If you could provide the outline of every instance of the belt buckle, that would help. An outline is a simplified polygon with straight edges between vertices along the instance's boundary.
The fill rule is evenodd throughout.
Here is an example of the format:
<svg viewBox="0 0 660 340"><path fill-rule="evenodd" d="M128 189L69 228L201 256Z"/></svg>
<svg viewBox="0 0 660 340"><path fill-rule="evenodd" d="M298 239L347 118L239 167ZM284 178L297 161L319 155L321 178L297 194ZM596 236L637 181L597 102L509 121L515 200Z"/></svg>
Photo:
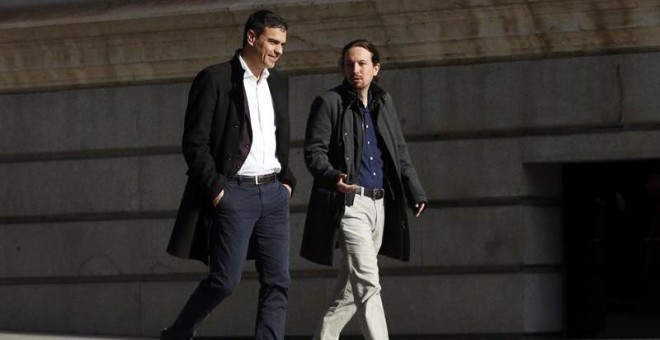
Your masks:
<svg viewBox="0 0 660 340"><path fill-rule="evenodd" d="M271 181L273 174L269 174L265 175L259 175L255 176L255 185L260 185L268 183Z"/></svg>
<svg viewBox="0 0 660 340"><path fill-rule="evenodd" d="M265 183L265 179L267 178L267 175L259 175L255 176L255 185L261 185Z"/></svg>

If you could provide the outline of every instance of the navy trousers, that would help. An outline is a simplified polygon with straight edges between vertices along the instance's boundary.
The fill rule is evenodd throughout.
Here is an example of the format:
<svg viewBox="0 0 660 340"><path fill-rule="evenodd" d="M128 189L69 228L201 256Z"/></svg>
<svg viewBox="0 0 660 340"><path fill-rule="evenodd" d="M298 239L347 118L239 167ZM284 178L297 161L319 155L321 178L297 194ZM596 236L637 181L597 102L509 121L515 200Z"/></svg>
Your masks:
<svg viewBox="0 0 660 340"><path fill-rule="evenodd" d="M253 183L230 181L225 189L224 195L214 212L214 219L210 234L210 247L209 274L195 289L171 329L185 338L192 338L199 325L227 296L231 295L239 283L250 243L254 252L256 269L258 273L260 285L255 330L255 339L284 339L288 289L290 284L289 265L290 232L289 227L289 192L279 181L258 185Z"/></svg>

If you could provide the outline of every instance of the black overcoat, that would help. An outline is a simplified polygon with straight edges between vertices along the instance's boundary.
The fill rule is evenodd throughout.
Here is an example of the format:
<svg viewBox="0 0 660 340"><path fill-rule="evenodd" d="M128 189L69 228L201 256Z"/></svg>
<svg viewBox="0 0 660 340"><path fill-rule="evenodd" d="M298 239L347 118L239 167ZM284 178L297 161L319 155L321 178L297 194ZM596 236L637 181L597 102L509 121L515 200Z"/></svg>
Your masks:
<svg viewBox="0 0 660 340"><path fill-rule="evenodd" d="M332 265L333 255L337 240L339 226L344 213L344 206L352 204L355 194L344 194L337 191L336 184L340 173L348 174L347 183L353 183L357 180L362 152L362 116L357 105L358 99L357 94L345 83L328 91L315 99L312 105L306 128L304 151L306 165L314 179L309 202L302 240L301 256L318 264ZM384 174L385 180L385 224L380 254L404 261L410 260L410 245L407 215L407 208L417 203L428 201L411 160L391 95L373 82L370 88L373 98L372 102L377 131L382 139L381 153L385 164Z"/></svg>
<svg viewBox="0 0 660 340"><path fill-rule="evenodd" d="M233 59L227 62L210 66L198 73L194 79L189 92L182 142L183 154L188 167L188 178L167 249L168 253L181 258L196 259L208 264L208 233L211 225L213 208L212 201L226 186L227 178L237 173L246 158L251 144L252 136L243 83L244 71L241 66L237 51ZM281 181L295 187L295 179L288 166L289 143L288 82L286 77L271 69L267 80L274 104L276 131L276 155L282 167L279 177Z"/></svg>

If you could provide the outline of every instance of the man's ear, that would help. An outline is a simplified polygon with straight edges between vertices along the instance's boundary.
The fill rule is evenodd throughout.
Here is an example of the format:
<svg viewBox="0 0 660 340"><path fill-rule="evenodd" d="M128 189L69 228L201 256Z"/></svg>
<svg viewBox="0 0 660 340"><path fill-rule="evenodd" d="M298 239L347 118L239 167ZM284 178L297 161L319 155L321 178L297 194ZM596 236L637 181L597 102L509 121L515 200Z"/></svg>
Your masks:
<svg viewBox="0 0 660 340"><path fill-rule="evenodd" d="M248 30L247 34L246 32L247 38L247 43L251 45L253 45L255 40L256 40L257 36L256 37L256 32L253 30Z"/></svg>

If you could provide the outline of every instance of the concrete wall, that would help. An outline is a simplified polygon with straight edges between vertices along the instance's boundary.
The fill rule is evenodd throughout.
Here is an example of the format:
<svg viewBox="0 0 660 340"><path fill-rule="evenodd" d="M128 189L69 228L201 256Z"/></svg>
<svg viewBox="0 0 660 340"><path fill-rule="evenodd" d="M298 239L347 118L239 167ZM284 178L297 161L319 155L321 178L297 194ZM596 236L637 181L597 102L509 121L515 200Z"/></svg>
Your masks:
<svg viewBox="0 0 660 340"><path fill-rule="evenodd" d="M408 264L382 259L384 296L392 334L544 333L562 331L561 212L554 199L560 195L558 163L566 162L659 157L660 133L654 129L660 118L649 94L657 90L659 53L492 63L476 65L384 70L382 84L391 90L400 109L404 129L408 135L413 159L431 198L431 210L412 227L413 259ZM167 256L164 251L185 178L185 166L177 149L188 83L121 87L1 95L1 139L0 188L3 196L0 283L3 301L0 313L4 329L152 335L173 318L204 270L203 266ZM292 286L288 332L293 335L310 334L332 283L332 271L308 263L297 256L310 178L303 166L300 147L292 149L293 165L301 181L293 201ZM201 334L249 335L252 327L256 284L254 270L249 266L239 292L220 308L205 325ZM291 93L295 145L300 145L308 106L315 95L340 80L336 74L292 76Z"/></svg>
<svg viewBox="0 0 660 340"><path fill-rule="evenodd" d="M660 52L545 57L541 58L516 58L446 65L384 64L381 83L394 95L414 162L431 199L431 207L420 220L412 221L412 257L409 264L382 258L384 301L391 333L401 335L498 335L525 336L560 333L563 328L562 224L560 203L561 163L604 160L652 159L660 157L659 100ZM79 88L80 84L18 91L22 82L0 96L0 330L153 336L173 319L206 269L201 264L172 258L164 252L185 180L185 166L178 147L190 79ZM289 68L293 135L292 164L300 182L292 203L292 283L287 334L310 335L317 321L332 285L334 270L301 260L298 253L311 179L303 165L301 146L307 113L313 97L341 80L321 65L318 72L298 72ZM255 271L249 263L239 290L218 309L200 330L200 335L250 336L253 328L257 285ZM352 322L345 333L360 334L357 325ZM325 59L336 60L339 50L334 48ZM352 32L338 36L341 46ZM393 11L392 4L376 3Z"/></svg>

